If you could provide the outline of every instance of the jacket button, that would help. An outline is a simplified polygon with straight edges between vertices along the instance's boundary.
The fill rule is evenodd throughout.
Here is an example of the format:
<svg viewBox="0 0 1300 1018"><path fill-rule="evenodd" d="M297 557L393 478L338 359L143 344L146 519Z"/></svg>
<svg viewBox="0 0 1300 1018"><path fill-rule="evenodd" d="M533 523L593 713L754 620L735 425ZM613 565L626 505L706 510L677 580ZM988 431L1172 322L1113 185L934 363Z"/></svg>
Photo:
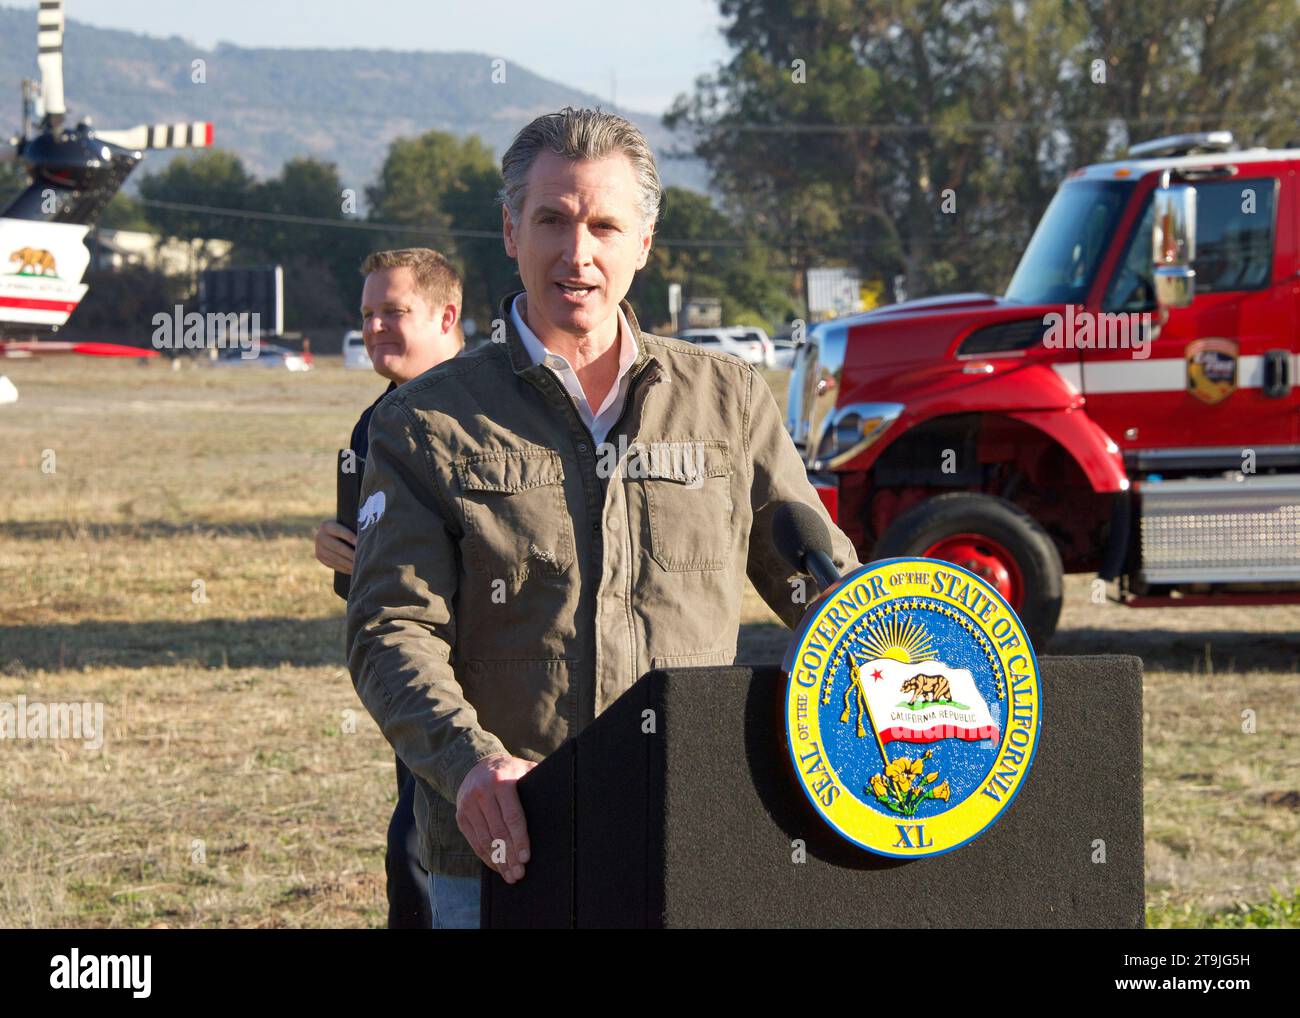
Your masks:
<svg viewBox="0 0 1300 1018"><path fill-rule="evenodd" d="M588 451L588 447L585 443L581 443L577 445L577 451L581 453L585 453Z"/></svg>

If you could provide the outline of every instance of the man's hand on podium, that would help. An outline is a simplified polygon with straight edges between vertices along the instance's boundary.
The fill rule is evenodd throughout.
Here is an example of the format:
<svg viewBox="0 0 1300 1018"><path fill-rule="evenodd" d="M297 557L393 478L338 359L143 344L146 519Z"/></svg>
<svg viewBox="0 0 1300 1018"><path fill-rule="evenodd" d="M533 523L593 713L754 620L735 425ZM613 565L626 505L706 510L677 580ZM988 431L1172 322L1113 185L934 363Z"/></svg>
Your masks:
<svg viewBox="0 0 1300 1018"><path fill-rule="evenodd" d="M459 828L483 863L498 872L507 883L513 884L524 877L524 865L529 859L529 847L525 819L516 788L517 781L535 766L534 762L499 753L479 761L466 775L457 793L456 820ZM493 842L504 842L505 856L502 862L493 861Z"/></svg>

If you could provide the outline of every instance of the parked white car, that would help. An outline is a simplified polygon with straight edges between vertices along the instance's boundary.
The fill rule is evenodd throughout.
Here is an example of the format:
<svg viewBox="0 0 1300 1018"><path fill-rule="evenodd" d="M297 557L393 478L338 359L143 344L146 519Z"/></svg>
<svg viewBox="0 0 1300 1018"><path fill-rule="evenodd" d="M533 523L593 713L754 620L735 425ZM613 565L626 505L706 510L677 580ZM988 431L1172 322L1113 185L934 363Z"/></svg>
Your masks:
<svg viewBox="0 0 1300 1018"><path fill-rule="evenodd" d="M216 365L223 367L257 367L284 368L290 371L304 372L312 369L312 356L277 344L260 343L255 356L247 357L244 350L237 348L229 348L221 351L215 361Z"/></svg>
<svg viewBox="0 0 1300 1018"><path fill-rule="evenodd" d="M778 338L773 340L774 354L774 368L784 370L793 369L796 347L792 340L785 338Z"/></svg>
<svg viewBox="0 0 1300 1018"><path fill-rule="evenodd" d="M762 366L773 369L776 365L774 344L764 329L751 326L735 326L730 329L735 336L743 342L757 342L762 346L763 355Z"/></svg>
<svg viewBox="0 0 1300 1018"><path fill-rule="evenodd" d="M343 356L345 368L354 368L371 369L372 363L365 348L363 335L361 331L353 330L346 333L343 340Z"/></svg>
<svg viewBox="0 0 1300 1018"><path fill-rule="evenodd" d="M765 352L760 341L743 338L733 328L701 328L685 330L679 333L678 338L698 346L733 355L747 363L762 366L766 363Z"/></svg>

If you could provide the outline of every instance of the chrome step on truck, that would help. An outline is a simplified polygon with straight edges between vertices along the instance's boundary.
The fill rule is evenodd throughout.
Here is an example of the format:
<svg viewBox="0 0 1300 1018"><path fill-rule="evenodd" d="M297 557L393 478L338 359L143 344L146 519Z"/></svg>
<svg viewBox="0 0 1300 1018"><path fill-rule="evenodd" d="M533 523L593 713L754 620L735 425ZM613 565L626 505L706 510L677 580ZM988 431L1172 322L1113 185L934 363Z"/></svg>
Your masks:
<svg viewBox="0 0 1300 1018"><path fill-rule="evenodd" d="M1140 504L1140 581L1152 585L1222 583L1300 582L1300 477L1293 475L1239 476L1219 478L1144 479L1134 484Z"/></svg>

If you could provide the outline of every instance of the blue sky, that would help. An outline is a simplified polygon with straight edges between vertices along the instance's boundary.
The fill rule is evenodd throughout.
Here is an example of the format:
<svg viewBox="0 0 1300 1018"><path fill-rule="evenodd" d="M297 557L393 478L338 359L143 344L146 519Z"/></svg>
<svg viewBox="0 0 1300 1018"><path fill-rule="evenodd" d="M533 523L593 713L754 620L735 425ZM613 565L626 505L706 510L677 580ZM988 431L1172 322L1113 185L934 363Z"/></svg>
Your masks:
<svg viewBox="0 0 1300 1018"><path fill-rule="evenodd" d="M630 3L619 0L567 0L549 5L527 0L474 0L454 3L437 0L369 0L365 2L270 0L183 0L68 0L65 7L68 19L160 36L178 35L206 48L223 41L251 47L361 48L484 52L521 64L542 75L637 111L661 113L678 93L691 91L695 78L729 59L716 0L655 0ZM10 6L36 8L35 0L6 0Z"/></svg>

